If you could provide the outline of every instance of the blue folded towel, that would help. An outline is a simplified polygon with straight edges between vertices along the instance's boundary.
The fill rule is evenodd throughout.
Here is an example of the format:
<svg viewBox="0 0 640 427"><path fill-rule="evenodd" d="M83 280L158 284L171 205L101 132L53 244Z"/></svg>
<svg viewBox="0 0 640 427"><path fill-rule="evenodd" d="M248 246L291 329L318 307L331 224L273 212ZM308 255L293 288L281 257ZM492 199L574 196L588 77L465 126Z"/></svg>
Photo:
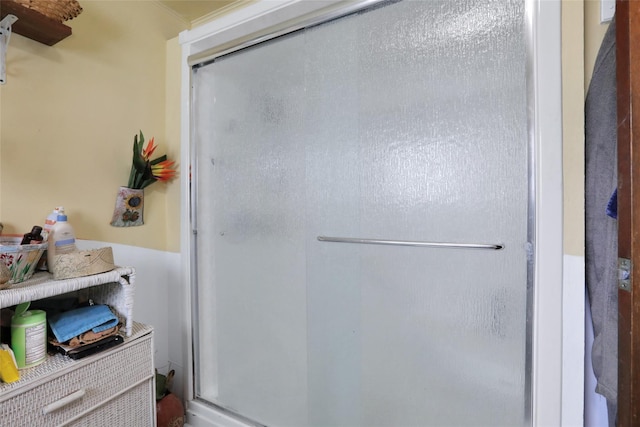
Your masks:
<svg viewBox="0 0 640 427"><path fill-rule="evenodd" d="M119 321L107 305L93 305L79 308L53 315L49 319L49 325L58 342L62 343L67 341L74 337L90 330L96 333L109 329L117 325Z"/></svg>

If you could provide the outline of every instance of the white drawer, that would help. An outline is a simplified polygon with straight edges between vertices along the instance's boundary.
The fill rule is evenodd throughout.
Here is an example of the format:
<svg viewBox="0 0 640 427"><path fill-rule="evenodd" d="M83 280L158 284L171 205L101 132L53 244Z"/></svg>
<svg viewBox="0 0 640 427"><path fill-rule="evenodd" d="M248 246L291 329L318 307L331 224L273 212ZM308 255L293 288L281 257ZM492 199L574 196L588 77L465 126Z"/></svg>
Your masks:
<svg viewBox="0 0 640 427"><path fill-rule="evenodd" d="M119 347L76 361L71 361L67 358L59 355L52 357L45 364L53 365L53 370L49 375L39 376L38 381L26 381L23 386L19 386L23 380L13 384L18 385L15 389L0 398L0 426L14 427L21 426L55 426L65 424L85 416L118 396L129 398L131 407L152 407L155 396L152 390L148 393L131 393L141 385L148 388L154 377L152 335L147 328L147 334L140 336L136 334ZM113 426L106 416L104 425L95 420L91 426L106 425ZM54 360L60 360L64 367L56 370ZM154 417L147 420L147 425L152 425Z"/></svg>
<svg viewBox="0 0 640 427"><path fill-rule="evenodd" d="M145 382L110 400L93 411L68 424L68 426L79 427L91 427L100 426L117 427L121 426L132 427L150 427L155 426L155 399L149 402L149 395L155 396L155 383L150 379Z"/></svg>

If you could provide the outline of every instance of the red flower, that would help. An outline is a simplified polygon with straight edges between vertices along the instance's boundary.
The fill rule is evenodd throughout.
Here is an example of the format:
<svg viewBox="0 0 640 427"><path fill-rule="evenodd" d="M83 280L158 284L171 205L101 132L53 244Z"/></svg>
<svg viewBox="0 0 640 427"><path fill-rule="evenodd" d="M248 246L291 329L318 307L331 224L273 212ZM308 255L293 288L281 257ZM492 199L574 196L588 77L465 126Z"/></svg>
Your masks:
<svg viewBox="0 0 640 427"><path fill-rule="evenodd" d="M175 177L176 173L176 169L171 169L175 162L173 161L165 160L153 165L152 163L151 168L152 174L157 180L165 182L170 180Z"/></svg>
<svg viewBox="0 0 640 427"><path fill-rule="evenodd" d="M157 147L157 145L154 145L154 137L152 137L148 142L142 153L142 156L144 160L149 161L151 156Z"/></svg>

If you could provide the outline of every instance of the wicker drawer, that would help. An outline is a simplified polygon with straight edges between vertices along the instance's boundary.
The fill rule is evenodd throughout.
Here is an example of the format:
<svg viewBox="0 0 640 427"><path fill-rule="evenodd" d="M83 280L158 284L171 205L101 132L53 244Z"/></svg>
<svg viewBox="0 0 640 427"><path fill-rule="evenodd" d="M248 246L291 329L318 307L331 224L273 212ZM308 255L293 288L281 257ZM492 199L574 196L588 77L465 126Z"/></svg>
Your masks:
<svg viewBox="0 0 640 427"><path fill-rule="evenodd" d="M80 426L87 427L103 426L116 427L121 426L134 427L150 427L154 424L149 420L155 420L155 401L153 405L148 404L148 395L155 395L154 384L150 378L149 380L135 387L127 392L109 401L104 405L71 423L67 426L80 427ZM144 402L147 404L140 404Z"/></svg>
<svg viewBox="0 0 640 427"><path fill-rule="evenodd" d="M106 415L100 408L107 408L111 402L123 401L132 408L148 414L152 413L154 407L153 380L154 373L153 362L153 349L151 329L139 324L134 324L134 335L120 346L76 362L59 355L52 357L34 370L41 366L52 371L47 375L40 375L32 381L27 377L14 384L19 386L0 397L0 426L53 426L81 421L86 417L93 420L91 426L113 426L109 416L94 416L98 414ZM153 425L154 415L137 423L128 423L125 425Z"/></svg>

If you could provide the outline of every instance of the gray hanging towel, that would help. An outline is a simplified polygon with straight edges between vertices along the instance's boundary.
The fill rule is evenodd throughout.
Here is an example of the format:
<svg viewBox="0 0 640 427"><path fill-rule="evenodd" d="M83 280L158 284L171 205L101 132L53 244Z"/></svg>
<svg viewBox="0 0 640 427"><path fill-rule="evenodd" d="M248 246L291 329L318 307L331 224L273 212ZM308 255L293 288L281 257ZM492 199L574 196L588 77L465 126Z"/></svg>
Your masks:
<svg viewBox="0 0 640 427"><path fill-rule="evenodd" d="M617 119L615 18L610 24L599 50L585 103L585 193L586 281L592 313L594 332L594 340L592 350L592 360L594 373L597 380L596 392L604 396L608 404L610 425L614 425L617 402L617 339L618 335L617 262L617 223L615 219L607 215L607 207L617 186Z"/></svg>

